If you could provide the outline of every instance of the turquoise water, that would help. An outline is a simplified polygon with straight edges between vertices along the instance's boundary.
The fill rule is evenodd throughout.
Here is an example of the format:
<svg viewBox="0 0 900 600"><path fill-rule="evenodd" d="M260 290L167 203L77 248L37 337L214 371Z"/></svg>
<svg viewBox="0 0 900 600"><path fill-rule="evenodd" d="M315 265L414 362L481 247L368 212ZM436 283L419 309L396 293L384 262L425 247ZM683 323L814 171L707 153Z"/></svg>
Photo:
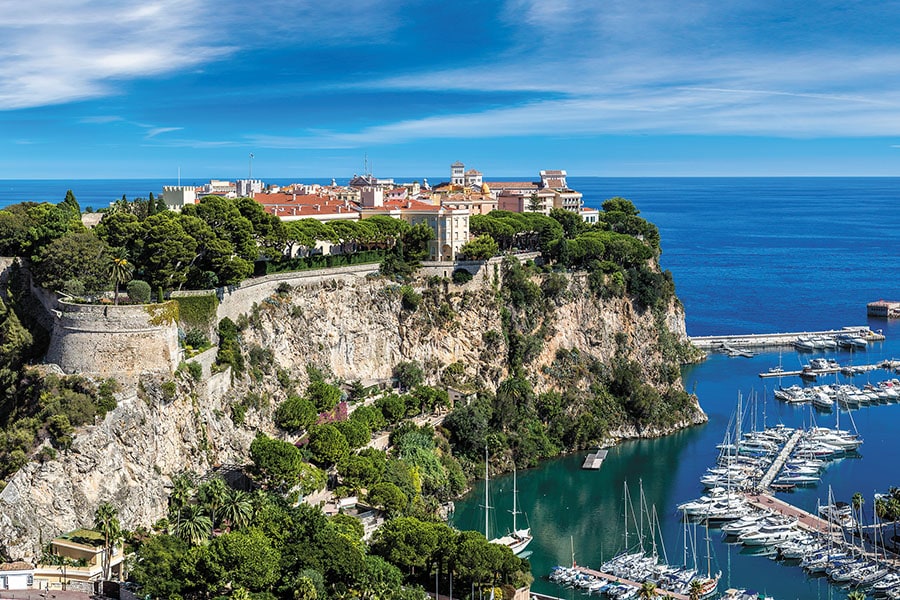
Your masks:
<svg viewBox="0 0 900 600"><path fill-rule="evenodd" d="M887 339L862 353L829 353L843 363L862 364L900 356L900 324L866 319L865 302L880 298L900 299L896 268L900 254L900 223L896 211L900 179L644 179L594 180L569 178L591 201L620 194L633 200L644 216L661 227L664 266L673 272L678 293L686 307L688 332L693 335L822 329L862 324L884 329ZM581 471L582 454L560 458L519 474L520 501L535 535L530 559L537 579L532 589L566 597L579 595L542 579L553 565L570 563L573 544L577 563L595 567L623 547L623 484L628 482L635 507L641 482L647 503L656 506L670 562L680 563L684 554L682 527L674 506L700 495L699 475L713 462L739 395L770 398L765 405L766 423L808 424L810 408L788 406L773 400L770 392L778 380L762 380L756 375L781 362L786 369L798 367L813 355L771 351L750 359L711 355L706 362L683 369L685 388L697 394L710 422L662 439L627 442L613 449L599 472ZM854 412L854 420L865 441L857 457L840 460L827 469L820 485L780 496L812 512L831 484L837 499L848 500L856 491L863 493L870 516L873 493L900 484L897 444L900 404L871 406ZM740 546L723 544L719 531L710 529L713 570L723 570L720 591L730 586L756 588L780 599L843 598L846 594L820 578L808 579L799 567L743 553ZM458 503L454 523L461 527L483 529L483 487L479 483L468 498ZM504 476L491 483L492 500L501 533L511 525L502 509L509 504L511 478ZM702 529L696 533L698 561L704 570L707 557ZM867 377L873 382L891 376L878 370ZM833 425L835 417L816 414L819 423ZM763 402L758 401L757 424L763 423ZM856 376L854 383L866 383L866 376Z"/></svg>

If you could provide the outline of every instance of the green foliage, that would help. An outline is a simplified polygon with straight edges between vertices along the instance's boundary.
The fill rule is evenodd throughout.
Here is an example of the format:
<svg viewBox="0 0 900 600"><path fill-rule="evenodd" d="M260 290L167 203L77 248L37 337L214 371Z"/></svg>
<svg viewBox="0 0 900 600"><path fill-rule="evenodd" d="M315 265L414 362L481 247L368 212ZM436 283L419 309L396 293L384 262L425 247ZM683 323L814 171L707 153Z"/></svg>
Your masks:
<svg viewBox="0 0 900 600"><path fill-rule="evenodd" d="M275 412L274 419L276 425L288 431L305 430L315 423L318 415L315 405L310 400L296 396L291 396L279 405Z"/></svg>
<svg viewBox="0 0 900 600"><path fill-rule="evenodd" d="M356 420L348 420L335 423L335 426L345 438L351 450L359 448L367 444L371 439L371 430L366 422L356 418Z"/></svg>
<svg viewBox="0 0 900 600"><path fill-rule="evenodd" d="M220 321L218 329L219 341L219 348L216 359L217 365L230 365L238 376L243 372L244 366L244 361L239 340L239 333L236 325L227 316Z"/></svg>
<svg viewBox="0 0 900 600"><path fill-rule="evenodd" d="M283 493L299 483L301 475L304 474L304 464L301 451L293 445L283 441L271 438L259 432L250 447L250 456L253 463L253 472L267 488L279 491Z"/></svg>
<svg viewBox="0 0 900 600"><path fill-rule="evenodd" d="M186 363L188 372L193 380L199 382L202 378L202 371L203 373L202 365L195 361L190 361Z"/></svg>
<svg viewBox="0 0 900 600"><path fill-rule="evenodd" d="M397 485L389 482L382 482L373 486L369 491L367 497L367 501L373 505L383 509L389 517L397 516L405 510L410 500Z"/></svg>
<svg viewBox="0 0 900 600"><path fill-rule="evenodd" d="M406 310L413 312L418 308L422 300L422 296L414 290L411 286L403 285L400 289L402 307Z"/></svg>
<svg viewBox="0 0 900 600"><path fill-rule="evenodd" d="M482 235L462 245L459 250L459 254L466 259L480 261L487 260L499 254L500 249L497 242L489 235Z"/></svg>
<svg viewBox="0 0 900 600"><path fill-rule="evenodd" d="M424 379L424 373L422 367L415 361L404 361L397 364L393 369L392 376L397 382L401 390L408 390L423 383Z"/></svg>
<svg viewBox="0 0 900 600"><path fill-rule="evenodd" d="M149 303L151 296L151 289L149 284L143 280L133 279L127 283L126 289L129 299L138 303Z"/></svg>
<svg viewBox="0 0 900 600"><path fill-rule="evenodd" d="M311 428L309 434L309 441L308 448L312 456L312 460L320 465L330 465L338 463L348 456L350 448L347 440L338 428L332 424L325 424Z"/></svg>
<svg viewBox="0 0 900 600"><path fill-rule="evenodd" d="M51 290L61 290L68 281L76 278L82 282L88 292L95 293L108 289L109 285L106 270L106 266L110 256L110 250L107 244L99 239L91 232L85 231L71 233L55 239L40 249L33 259L32 271L36 284Z"/></svg>
<svg viewBox="0 0 900 600"><path fill-rule="evenodd" d="M330 411L337 405L341 398L341 391L339 387L334 385L329 384L321 380L313 380L307 388L306 392L306 396L314 405L319 413Z"/></svg>
<svg viewBox="0 0 900 600"><path fill-rule="evenodd" d="M215 320L218 303L218 297L214 294L194 296L180 296L171 298L179 305L179 323L185 331L197 330L203 332L210 332ZM191 344L192 346L199 347L198 345Z"/></svg>
<svg viewBox="0 0 900 600"><path fill-rule="evenodd" d="M184 344L195 349L201 349L210 345L209 339L204 331L197 329L190 329L185 332Z"/></svg>
<svg viewBox="0 0 900 600"><path fill-rule="evenodd" d="M471 281L474 277L471 272L465 269L457 269L453 271L451 278L454 284L463 285Z"/></svg>
<svg viewBox="0 0 900 600"><path fill-rule="evenodd" d="M385 421L390 424L395 424L405 417L406 413L406 404L403 398L395 394L388 394L376 400L376 406L381 412Z"/></svg>

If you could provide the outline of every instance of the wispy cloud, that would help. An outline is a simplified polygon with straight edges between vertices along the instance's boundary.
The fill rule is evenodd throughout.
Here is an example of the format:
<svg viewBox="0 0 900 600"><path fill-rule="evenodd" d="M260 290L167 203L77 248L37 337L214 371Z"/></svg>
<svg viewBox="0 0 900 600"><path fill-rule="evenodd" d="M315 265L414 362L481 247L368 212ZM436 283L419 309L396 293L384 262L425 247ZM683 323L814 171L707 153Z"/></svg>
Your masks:
<svg viewBox="0 0 900 600"><path fill-rule="evenodd" d="M200 24L207 9L199 0L159 0L147 2L107 0L37 0L26 3L3 1L0 6L4 16L0 24L0 36L4 41L0 51L0 109L13 109L61 103L115 93L117 80L171 72L221 57L231 50L226 44L210 44L208 32Z"/></svg>
<svg viewBox="0 0 900 600"><path fill-rule="evenodd" d="M162 134L177 131L184 129L183 127L155 127L148 130L147 135L148 138L152 138Z"/></svg>

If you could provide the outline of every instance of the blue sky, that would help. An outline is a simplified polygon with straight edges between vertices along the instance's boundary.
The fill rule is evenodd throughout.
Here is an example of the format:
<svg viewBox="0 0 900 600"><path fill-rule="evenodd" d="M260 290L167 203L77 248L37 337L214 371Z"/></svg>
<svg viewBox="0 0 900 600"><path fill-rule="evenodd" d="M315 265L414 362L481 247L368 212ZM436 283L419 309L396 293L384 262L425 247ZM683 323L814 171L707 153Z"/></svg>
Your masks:
<svg viewBox="0 0 900 600"><path fill-rule="evenodd" d="M761 0L517 0L436 2L425 0L256 0L252 2L228 0L0 0L0 179L39 178L173 177L246 177L253 152L253 176L262 178L347 177L362 170L366 154L380 176L424 176L447 173L449 163L459 159L491 176L530 175L543 168L563 168L573 175L626 176L763 175L897 175L900 165L900 2Z"/></svg>

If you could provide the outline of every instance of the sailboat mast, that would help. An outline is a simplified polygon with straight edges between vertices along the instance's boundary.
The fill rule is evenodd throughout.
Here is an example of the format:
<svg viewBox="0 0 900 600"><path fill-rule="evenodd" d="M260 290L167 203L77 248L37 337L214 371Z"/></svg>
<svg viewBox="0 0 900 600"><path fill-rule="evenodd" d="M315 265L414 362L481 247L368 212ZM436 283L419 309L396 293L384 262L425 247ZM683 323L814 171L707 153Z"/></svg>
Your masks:
<svg viewBox="0 0 900 600"><path fill-rule="evenodd" d="M513 463L513 506L512 514L513 518L513 533L514 535L517 529L516 517L517 513L517 485L516 470L515 463Z"/></svg>
<svg viewBox="0 0 900 600"><path fill-rule="evenodd" d="M628 493L627 480L624 484L624 541L625 551L628 552L628 522L627 518L628 500Z"/></svg>
<svg viewBox="0 0 900 600"><path fill-rule="evenodd" d="M485 530L485 538L489 540L489 490L488 454L488 450L485 446L485 522L484 526Z"/></svg>

